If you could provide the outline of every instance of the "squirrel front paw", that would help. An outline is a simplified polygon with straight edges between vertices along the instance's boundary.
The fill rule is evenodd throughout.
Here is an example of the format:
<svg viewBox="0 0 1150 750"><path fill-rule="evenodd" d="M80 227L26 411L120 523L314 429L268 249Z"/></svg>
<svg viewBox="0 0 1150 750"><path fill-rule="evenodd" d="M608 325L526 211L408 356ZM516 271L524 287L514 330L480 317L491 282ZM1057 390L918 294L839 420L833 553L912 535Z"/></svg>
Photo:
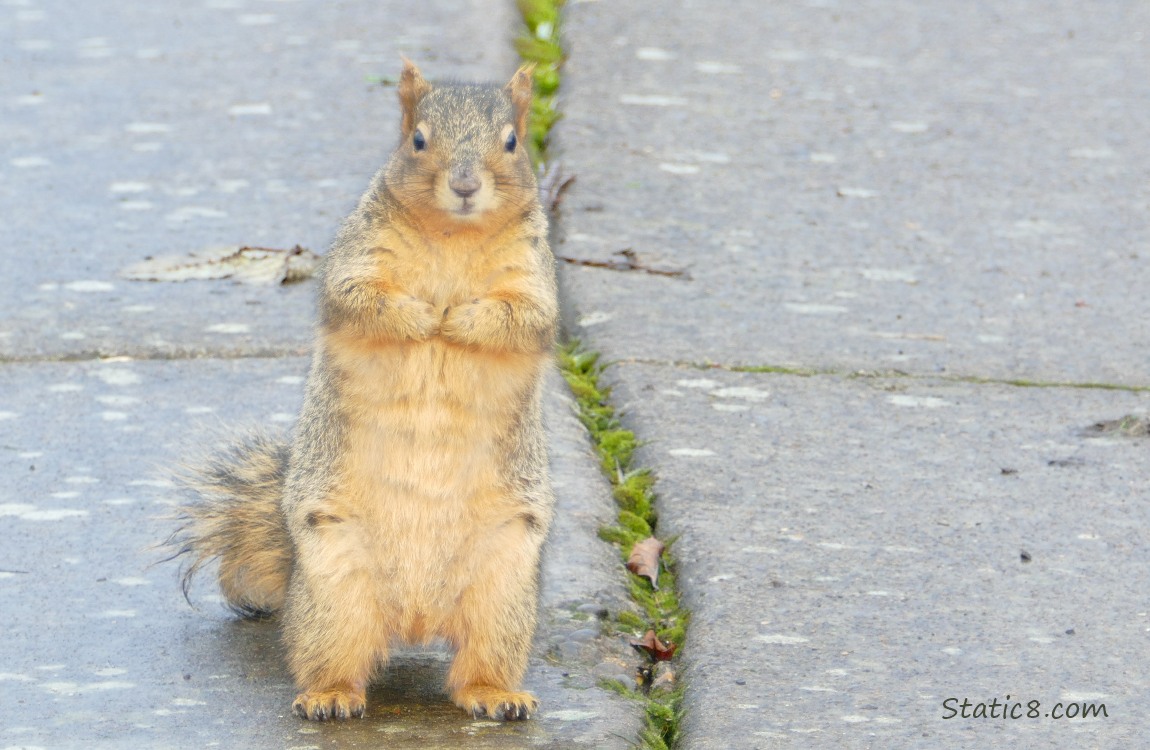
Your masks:
<svg viewBox="0 0 1150 750"><path fill-rule="evenodd" d="M450 340L465 344L482 343L484 338L479 329L486 311L485 306L491 303L487 301L478 299L470 302L448 308L444 311L440 331L441 335Z"/></svg>
<svg viewBox="0 0 1150 750"><path fill-rule="evenodd" d="M408 295L386 298L381 304L381 313L396 331L405 337L417 340L424 340L439 332L442 315L430 302Z"/></svg>

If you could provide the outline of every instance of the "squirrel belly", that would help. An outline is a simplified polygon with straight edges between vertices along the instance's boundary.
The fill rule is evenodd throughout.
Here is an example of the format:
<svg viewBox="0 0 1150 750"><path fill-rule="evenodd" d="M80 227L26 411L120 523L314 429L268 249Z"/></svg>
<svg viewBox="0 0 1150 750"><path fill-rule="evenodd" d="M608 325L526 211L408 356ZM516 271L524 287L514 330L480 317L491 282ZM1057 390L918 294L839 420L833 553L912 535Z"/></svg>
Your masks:
<svg viewBox="0 0 1150 750"><path fill-rule="evenodd" d="M532 572L552 514L544 444L524 437L542 433L537 393L545 360L526 354L485 354L439 340L367 346L355 338L328 335L312 377L313 386L338 389L341 448L330 470L334 490L316 494L305 477L285 495L284 508L292 538L302 545L321 538L335 560L314 561L315 586L337 585L347 576L366 575L378 606L376 640L418 643L437 637L458 641L448 623L459 600L501 548L509 545L523 554L515 564ZM316 450L304 440L296 446L301 453Z"/></svg>
<svg viewBox="0 0 1150 750"><path fill-rule="evenodd" d="M201 499L184 507L185 524L169 542L189 559L183 584L209 560L219 559L219 583L230 606L247 617L280 613L289 667L300 689L292 710L307 720L363 716L368 684L387 660L392 643L443 639L456 650L445 687L455 703L474 715L506 720L529 718L538 701L520 689L537 617L541 550L554 512L540 402L559 317L555 270L530 160L522 147L533 86L529 69L520 69L506 87L430 84L407 62L400 80L401 143L341 228L324 263L318 299L319 332L302 408L290 444L258 436L243 441L193 476L189 483Z"/></svg>

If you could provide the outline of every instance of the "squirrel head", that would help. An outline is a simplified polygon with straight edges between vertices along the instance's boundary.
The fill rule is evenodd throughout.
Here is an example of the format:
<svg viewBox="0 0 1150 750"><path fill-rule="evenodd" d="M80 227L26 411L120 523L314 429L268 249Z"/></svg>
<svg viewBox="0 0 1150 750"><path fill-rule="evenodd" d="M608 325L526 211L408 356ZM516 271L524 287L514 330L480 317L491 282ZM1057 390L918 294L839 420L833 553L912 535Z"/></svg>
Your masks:
<svg viewBox="0 0 1150 750"><path fill-rule="evenodd" d="M532 66L521 67L505 87L452 83L430 84L411 61L405 59L398 90L402 113L401 140L388 165L386 176L388 187L406 210L452 223L477 225L508 211L529 209L537 200L537 190L529 156L524 145L533 87Z"/></svg>

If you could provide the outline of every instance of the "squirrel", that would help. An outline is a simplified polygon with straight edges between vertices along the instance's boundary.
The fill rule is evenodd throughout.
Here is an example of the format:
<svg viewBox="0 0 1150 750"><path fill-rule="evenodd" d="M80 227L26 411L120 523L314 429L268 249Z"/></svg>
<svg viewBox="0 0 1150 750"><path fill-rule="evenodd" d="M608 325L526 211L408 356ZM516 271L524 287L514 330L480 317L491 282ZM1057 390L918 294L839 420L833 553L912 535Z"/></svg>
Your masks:
<svg viewBox="0 0 1150 750"><path fill-rule="evenodd" d="M473 715L502 720L526 720L537 709L538 699L521 689L537 618L541 550L554 513L541 408L543 378L552 360L558 317L555 265L525 139L533 85L531 65L520 68L505 87L428 82L406 58L397 89L402 113L400 143L342 226L325 260L318 298L317 337L301 413L290 442L255 435L242 440L184 479L200 497L179 509L183 524L167 542L184 558L183 591L203 564L218 558L218 581L228 605L243 617L280 616L287 660L299 690L291 709L311 721L364 716L367 686L386 662L392 643L422 644L441 638L456 650L445 684L452 701Z"/></svg>

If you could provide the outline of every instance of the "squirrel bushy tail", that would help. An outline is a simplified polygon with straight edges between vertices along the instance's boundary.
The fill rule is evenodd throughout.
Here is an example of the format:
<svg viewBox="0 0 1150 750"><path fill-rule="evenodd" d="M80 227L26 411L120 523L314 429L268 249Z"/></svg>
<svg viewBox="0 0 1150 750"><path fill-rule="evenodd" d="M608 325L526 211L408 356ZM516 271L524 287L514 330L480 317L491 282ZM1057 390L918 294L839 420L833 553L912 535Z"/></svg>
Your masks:
<svg viewBox="0 0 1150 750"><path fill-rule="evenodd" d="M167 542L169 548L175 550L172 557L190 556L182 572L182 586L186 598L194 575L208 562L219 559L219 584L229 607L243 617L256 618L269 616L282 609L292 568L292 544L281 507L289 450L288 442L255 433L234 444L202 466L187 470L182 478L183 485L199 495L199 500L182 506L179 513L182 524Z"/></svg>

